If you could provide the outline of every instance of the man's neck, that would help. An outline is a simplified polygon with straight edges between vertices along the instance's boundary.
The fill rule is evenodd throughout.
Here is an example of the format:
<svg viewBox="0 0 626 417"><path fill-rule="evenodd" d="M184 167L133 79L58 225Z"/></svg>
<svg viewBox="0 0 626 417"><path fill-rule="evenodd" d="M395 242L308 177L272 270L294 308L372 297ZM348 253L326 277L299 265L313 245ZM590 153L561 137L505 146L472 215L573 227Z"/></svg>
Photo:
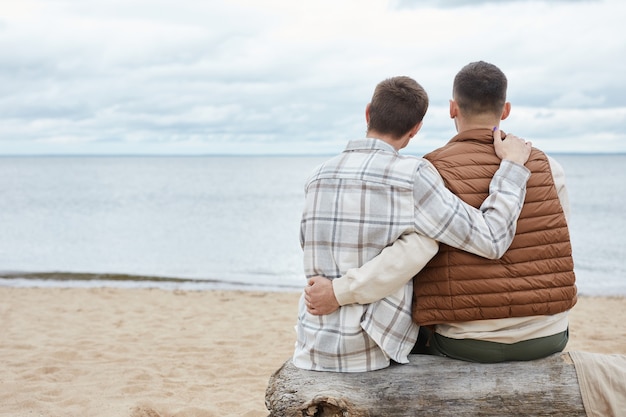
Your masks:
<svg viewBox="0 0 626 417"><path fill-rule="evenodd" d="M402 138L398 139L393 137L389 135L381 134L377 132L373 131L368 131L366 135L369 138L373 138L381 140L385 142L391 146L398 151L406 146L408 141L406 138Z"/></svg>
<svg viewBox="0 0 626 417"><path fill-rule="evenodd" d="M458 133L460 133L471 130L482 129L488 129L490 130L494 128L494 126L499 126L499 121L491 120L467 120L463 121L458 119L456 125Z"/></svg>

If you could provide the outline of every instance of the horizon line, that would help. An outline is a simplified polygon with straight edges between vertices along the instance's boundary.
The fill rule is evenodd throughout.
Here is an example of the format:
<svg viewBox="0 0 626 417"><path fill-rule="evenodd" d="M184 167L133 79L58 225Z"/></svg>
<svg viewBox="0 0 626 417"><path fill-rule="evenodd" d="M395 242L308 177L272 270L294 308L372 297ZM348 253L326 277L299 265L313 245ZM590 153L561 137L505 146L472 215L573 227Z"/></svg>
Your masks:
<svg viewBox="0 0 626 417"><path fill-rule="evenodd" d="M324 157L337 155L337 152L328 152L326 153L213 153L191 154L165 153L67 153L58 153L6 154L0 154L0 158L35 157ZM626 151L564 151L548 152L544 151L544 153L551 155L626 155ZM412 152L402 154L420 157L424 155Z"/></svg>

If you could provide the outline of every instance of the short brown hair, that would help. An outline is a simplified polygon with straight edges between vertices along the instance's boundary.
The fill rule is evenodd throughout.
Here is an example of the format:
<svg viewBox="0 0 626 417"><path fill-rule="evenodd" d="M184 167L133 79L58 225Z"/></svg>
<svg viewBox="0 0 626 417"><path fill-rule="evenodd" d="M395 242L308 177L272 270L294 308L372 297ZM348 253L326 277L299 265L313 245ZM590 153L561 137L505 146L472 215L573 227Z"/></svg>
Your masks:
<svg viewBox="0 0 626 417"><path fill-rule="evenodd" d="M397 139L403 136L417 124L421 122L428 108L429 100L426 92L421 85L411 78L406 76L398 76L381 81L376 87L370 104L368 129L383 134L388 134Z"/></svg>
<svg viewBox="0 0 626 417"><path fill-rule="evenodd" d="M499 68L492 64L481 61L470 63L461 69L457 74L454 80L453 89L453 96L463 114L470 116L485 113L500 114L506 101L507 79L505 75Z"/></svg>

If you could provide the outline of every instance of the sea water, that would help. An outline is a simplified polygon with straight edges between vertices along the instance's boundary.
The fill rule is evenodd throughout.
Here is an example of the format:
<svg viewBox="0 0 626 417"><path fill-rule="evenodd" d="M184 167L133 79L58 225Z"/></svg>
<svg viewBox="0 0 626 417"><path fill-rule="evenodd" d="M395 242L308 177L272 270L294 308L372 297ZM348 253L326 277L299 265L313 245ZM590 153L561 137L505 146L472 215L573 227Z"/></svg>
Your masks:
<svg viewBox="0 0 626 417"><path fill-rule="evenodd" d="M200 157L0 157L0 285L50 286L109 285L136 287L150 285L204 289L236 287L273 290L296 290L304 285L299 237L299 223L304 197L303 185L311 170L328 157L206 156ZM570 228L579 291L584 294L626 295L626 222L623 215L626 204L626 155L554 155L565 169L572 213ZM111 281L102 274L116 274L123 280ZM81 279L66 281L67 276Z"/></svg>

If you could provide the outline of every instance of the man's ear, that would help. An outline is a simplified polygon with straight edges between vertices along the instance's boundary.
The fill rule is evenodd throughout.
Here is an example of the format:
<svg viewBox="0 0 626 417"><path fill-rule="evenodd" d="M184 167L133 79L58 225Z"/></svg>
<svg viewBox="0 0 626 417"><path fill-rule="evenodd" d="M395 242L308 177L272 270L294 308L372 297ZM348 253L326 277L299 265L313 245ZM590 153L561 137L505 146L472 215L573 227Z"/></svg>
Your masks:
<svg viewBox="0 0 626 417"><path fill-rule="evenodd" d="M409 135L409 138L413 138L421 128L423 125L423 121L421 121L412 128Z"/></svg>
<svg viewBox="0 0 626 417"><path fill-rule="evenodd" d="M457 117L459 113L459 109L458 105L455 100L451 99L449 101L449 108L450 118L454 119L455 118Z"/></svg>
<svg viewBox="0 0 626 417"><path fill-rule="evenodd" d="M503 111L501 115L501 120L505 120L510 114L511 108L511 104L510 102L506 102L504 106Z"/></svg>
<svg viewBox="0 0 626 417"><path fill-rule="evenodd" d="M371 103L368 103L366 106L365 112L366 124L369 125L370 117L370 109Z"/></svg>

